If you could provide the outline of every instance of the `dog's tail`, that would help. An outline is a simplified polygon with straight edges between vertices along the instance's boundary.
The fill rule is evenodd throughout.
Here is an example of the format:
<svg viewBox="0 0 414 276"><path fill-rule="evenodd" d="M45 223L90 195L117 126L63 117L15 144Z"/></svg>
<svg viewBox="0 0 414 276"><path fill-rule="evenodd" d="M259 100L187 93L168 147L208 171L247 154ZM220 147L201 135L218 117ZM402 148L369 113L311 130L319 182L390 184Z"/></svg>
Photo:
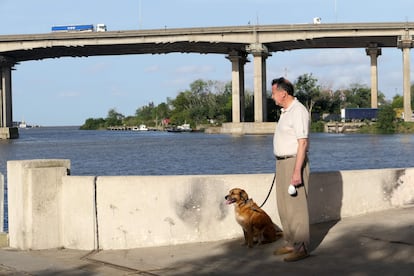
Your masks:
<svg viewBox="0 0 414 276"><path fill-rule="evenodd" d="M281 235L283 235L283 231L282 230L279 226L274 223L273 222L273 227L274 227L277 233L277 235L283 236Z"/></svg>

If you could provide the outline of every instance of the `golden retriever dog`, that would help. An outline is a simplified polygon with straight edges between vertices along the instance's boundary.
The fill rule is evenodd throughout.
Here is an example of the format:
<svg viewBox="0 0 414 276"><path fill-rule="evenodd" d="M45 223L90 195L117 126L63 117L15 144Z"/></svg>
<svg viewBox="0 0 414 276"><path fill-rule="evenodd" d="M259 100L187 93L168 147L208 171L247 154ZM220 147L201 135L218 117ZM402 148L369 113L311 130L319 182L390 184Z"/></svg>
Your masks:
<svg viewBox="0 0 414 276"><path fill-rule="evenodd" d="M234 204L235 208L235 218L242 228L244 233L244 244L251 248L256 241L259 244L270 243L275 241L282 237L283 233L281 229L275 224L272 221L268 214L263 210L251 199L249 199L248 194L243 189L235 188L230 190L228 195L224 196L227 204Z"/></svg>

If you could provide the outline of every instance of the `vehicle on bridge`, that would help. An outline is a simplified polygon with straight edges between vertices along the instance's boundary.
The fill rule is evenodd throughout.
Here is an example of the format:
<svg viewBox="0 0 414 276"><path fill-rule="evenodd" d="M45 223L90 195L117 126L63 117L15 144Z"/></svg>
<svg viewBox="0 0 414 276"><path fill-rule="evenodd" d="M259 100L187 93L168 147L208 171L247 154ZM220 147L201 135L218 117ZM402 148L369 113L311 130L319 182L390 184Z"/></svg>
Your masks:
<svg viewBox="0 0 414 276"><path fill-rule="evenodd" d="M95 24L97 25L89 24L85 24L81 25L66 25L52 26L51 31L54 32L101 32L105 32L107 29L105 24Z"/></svg>

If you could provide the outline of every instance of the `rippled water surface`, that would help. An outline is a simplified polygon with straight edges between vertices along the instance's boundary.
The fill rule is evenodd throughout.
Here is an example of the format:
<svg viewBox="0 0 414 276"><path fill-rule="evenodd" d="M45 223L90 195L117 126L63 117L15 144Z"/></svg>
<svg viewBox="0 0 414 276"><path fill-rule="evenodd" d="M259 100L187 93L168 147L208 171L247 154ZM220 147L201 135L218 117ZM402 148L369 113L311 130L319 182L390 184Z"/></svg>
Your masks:
<svg viewBox="0 0 414 276"><path fill-rule="evenodd" d="M156 175L211 174L266 173L272 173L274 169L274 158L272 152L272 135L256 135L236 136L216 134L188 133L116 131L83 131L73 127L20 129L20 139L12 140L0 140L0 173L6 175L6 160L55 158L70 159L72 175ZM310 139L310 159L312 171L323 171L379 168L414 167L414 135L383 135L335 134L313 133Z"/></svg>

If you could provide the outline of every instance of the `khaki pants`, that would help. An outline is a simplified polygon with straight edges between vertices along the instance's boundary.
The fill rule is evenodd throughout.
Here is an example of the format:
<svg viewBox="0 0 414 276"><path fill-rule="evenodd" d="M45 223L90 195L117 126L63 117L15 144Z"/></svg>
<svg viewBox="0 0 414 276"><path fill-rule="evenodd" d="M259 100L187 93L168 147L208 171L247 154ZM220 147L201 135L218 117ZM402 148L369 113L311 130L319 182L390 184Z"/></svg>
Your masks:
<svg viewBox="0 0 414 276"><path fill-rule="evenodd" d="M290 184L296 160L295 157L276 161L276 187L277 205L284 234L284 238L288 246L292 246L298 249L303 245L307 251L309 248L309 217L307 197L308 193L309 177L310 170L308 161L306 158L302 171L303 186L297 187L297 196L290 196L288 193L288 187Z"/></svg>

